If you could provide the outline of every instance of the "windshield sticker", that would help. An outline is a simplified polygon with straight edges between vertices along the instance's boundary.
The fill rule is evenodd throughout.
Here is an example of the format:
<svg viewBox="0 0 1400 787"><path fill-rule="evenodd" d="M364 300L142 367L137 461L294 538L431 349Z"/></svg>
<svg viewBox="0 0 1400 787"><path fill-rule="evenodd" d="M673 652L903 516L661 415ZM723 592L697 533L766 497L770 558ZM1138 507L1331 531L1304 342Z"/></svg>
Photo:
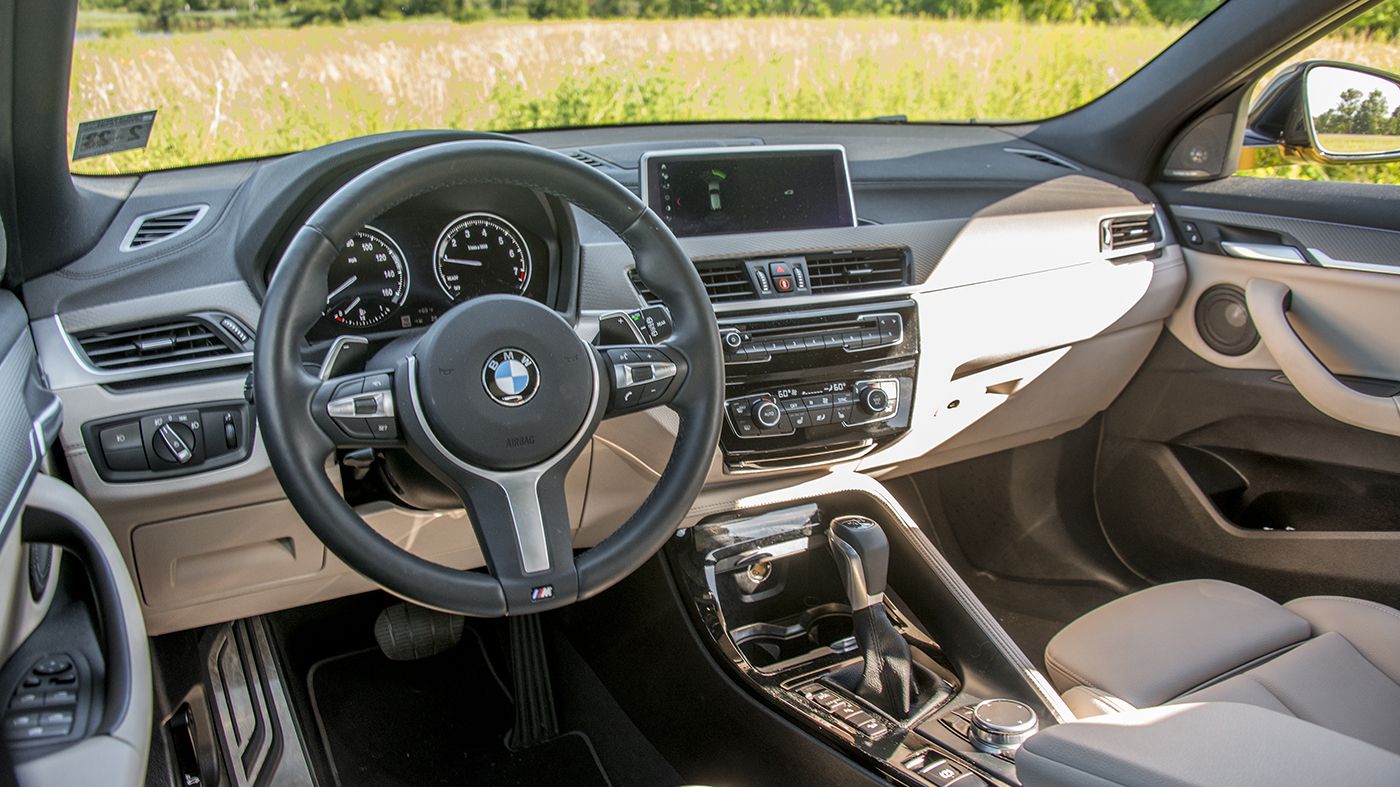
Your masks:
<svg viewBox="0 0 1400 787"><path fill-rule="evenodd" d="M157 110L151 110L134 114L88 121L79 124L72 158L74 161L95 156L120 152L128 150L144 148L148 144Z"/></svg>

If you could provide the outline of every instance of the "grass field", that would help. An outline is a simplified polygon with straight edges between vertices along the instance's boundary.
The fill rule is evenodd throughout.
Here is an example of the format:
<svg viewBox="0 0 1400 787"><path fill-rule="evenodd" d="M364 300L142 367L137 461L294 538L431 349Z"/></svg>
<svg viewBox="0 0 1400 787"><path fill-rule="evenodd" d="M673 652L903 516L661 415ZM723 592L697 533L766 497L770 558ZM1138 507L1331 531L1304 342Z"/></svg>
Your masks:
<svg viewBox="0 0 1400 787"><path fill-rule="evenodd" d="M1386 152L1400 151L1400 135L1336 134L1326 134L1318 133L1317 146L1334 153L1349 154L1372 154Z"/></svg>
<svg viewBox="0 0 1400 787"><path fill-rule="evenodd" d="M78 121L156 108L160 111L147 149L77 162L74 170L93 173L134 171L284 152L374 132L415 128L522 129L572 125L705 119L847 119L903 114L915 120L1030 119L1051 116L1083 104L1128 76L1183 32L1178 28L883 18L543 22L407 22L293 29L231 30L152 37L89 38L77 41L69 128L70 142ZM1400 47L1354 39L1311 54L1393 68L1400 65Z"/></svg>

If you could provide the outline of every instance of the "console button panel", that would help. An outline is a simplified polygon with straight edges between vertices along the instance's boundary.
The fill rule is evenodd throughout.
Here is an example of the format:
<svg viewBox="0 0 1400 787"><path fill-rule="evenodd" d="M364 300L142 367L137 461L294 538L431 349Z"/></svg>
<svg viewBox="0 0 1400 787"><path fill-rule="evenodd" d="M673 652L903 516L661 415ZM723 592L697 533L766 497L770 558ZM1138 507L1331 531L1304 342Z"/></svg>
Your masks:
<svg viewBox="0 0 1400 787"><path fill-rule="evenodd" d="M238 400L196 404L187 407L145 411L87 423L82 428L89 454L100 477L109 482L129 482L181 476L235 464L250 456L253 433L253 424L247 402Z"/></svg>
<svg viewBox="0 0 1400 787"><path fill-rule="evenodd" d="M751 364L768 363L780 357L822 353L848 354L899 347L905 340L905 320L899 312L872 312L841 315L831 315L806 321L785 320L770 324L771 321L748 321L724 328L724 350L726 364ZM845 362L850 359L835 355L839 362Z"/></svg>
<svg viewBox="0 0 1400 787"><path fill-rule="evenodd" d="M726 400L726 417L730 431L734 436L744 439L793 435L804 429L832 426L849 428L879 423L894 418L899 412L901 400L901 381L896 378L873 378L854 380L840 380L780 387L773 390L752 393Z"/></svg>
<svg viewBox="0 0 1400 787"><path fill-rule="evenodd" d="M67 654L60 653L43 656L34 663L10 696L3 724L5 742L12 746L30 742L48 743L72 737L80 710L81 683L79 668L73 657Z"/></svg>
<svg viewBox="0 0 1400 787"><path fill-rule="evenodd" d="M812 683L798 690L823 716L868 741L878 741L891 732L888 723L877 713L866 710L854 697L849 697L822 683Z"/></svg>

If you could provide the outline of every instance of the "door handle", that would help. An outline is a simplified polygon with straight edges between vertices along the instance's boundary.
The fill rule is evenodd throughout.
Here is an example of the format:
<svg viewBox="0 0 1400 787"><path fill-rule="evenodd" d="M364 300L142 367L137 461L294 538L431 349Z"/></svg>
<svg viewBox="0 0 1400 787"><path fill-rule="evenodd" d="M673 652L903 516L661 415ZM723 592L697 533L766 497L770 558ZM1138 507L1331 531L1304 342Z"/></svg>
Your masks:
<svg viewBox="0 0 1400 787"><path fill-rule="evenodd" d="M1232 241L1221 241L1219 245L1222 251L1227 255L1236 258L1269 262L1307 265L1309 263L1300 250L1292 246L1280 244L1251 243Z"/></svg>
<svg viewBox="0 0 1400 787"><path fill-rule="evenodd" d="M1265 347L1294 388L1311 404L1322 413L1338 421L1380 433L1400 436L1400 398L1372 396L1358 392L1342 383L1316 357L1294 330L1287 317L1291 292L1285 284L1265 279L1251 279L1246 286L1246 303L1251 318Z"/></svg>

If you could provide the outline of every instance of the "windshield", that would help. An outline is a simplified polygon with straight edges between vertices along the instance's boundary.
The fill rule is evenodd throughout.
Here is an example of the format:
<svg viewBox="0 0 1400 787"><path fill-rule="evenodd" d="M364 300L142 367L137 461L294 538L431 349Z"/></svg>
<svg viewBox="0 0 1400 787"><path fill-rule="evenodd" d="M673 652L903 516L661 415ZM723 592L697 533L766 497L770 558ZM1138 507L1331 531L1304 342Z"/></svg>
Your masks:
<svg viewBox="0 0 1400 787"><path fill-rule="evenodd" d="M79 142L79 123L154 110L146 146L107 154L89 133L72 166L75 172L98 174L134 172L290 152L374 132L430 128L509 130L678 121L906 119L912 121L1005 121L1051 117L1091 101L1133 73L1215 6L1218 0L1136 0L1128 2L1061 3L1048 0L814 0L802 3L764 0L452 0L81 0L68 123L70 150Z"/></svg>

